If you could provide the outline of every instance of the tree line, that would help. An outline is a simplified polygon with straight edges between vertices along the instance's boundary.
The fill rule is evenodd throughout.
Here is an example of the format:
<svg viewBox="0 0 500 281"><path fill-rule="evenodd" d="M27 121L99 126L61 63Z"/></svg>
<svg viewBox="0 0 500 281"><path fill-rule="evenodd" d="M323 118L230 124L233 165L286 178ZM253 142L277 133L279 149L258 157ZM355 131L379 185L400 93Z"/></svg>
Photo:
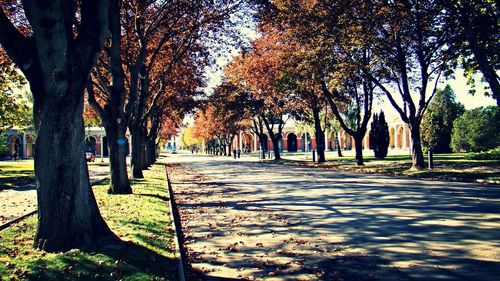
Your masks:
<svg viewBox="0 0 500 281"><path fill-rule="evenodd" d="M363 165L363 141L373 112L373 105L378 98L386 97L401 119L409 127L411 141L412 169L425 169L422 140L435 146L440 145L422 134L422 124L427 110L441 83L453 77L456 67L464 67L469 78L476 72L481 73L487 86L485 94L492 96L500 106L500 92L498 86L499 15L498 4L489 0L466 1L435 0L431 1L337 0L312 1L281 0L277 1L259 1L258 27L261 37L253 42L251 47L243 50L225 69L225 81L217 90L231 100L238 100L240 107L234 108L225 103L220 103L221 98L209 99L207 107L226 110L218 117L233 116L237 111L263 144L267 134L273 143L275 159L280 159L279 142L286 119L290 116L313 123L319 162L324 162L325 130L333 122L354 139L357 165ZM199 117L200 138L214 142L216 132L208 133L206 108ZM449 145L449 138L439 140ZM438 132L434 132L432 138L438 138ZM222 132L226 128L221 125L218 131ZM450 131L446 135L451 135L451 125L446 127ZM226 130L224 134L232 133Z"/></svg>
<svg viewBox="0 0 500 281"><path fill-rule="evenodd" d="M83 109L85 100L97 113L106 131L110 155L110 194L132 194L125 159L126 150L125 131L129 130L132 137L132 177L141 179L143 170L155 161L158 141L168 126L178 126L185 114L193 109L204 85L203 68L215 60L209 49L225 34L228 42L237 36L235 26L241 23L235 17L245 2L236 0L209 1L205 0L189 1L178 0L164 1L123 0L49 1L29 1L1 0L0 23L1 64L17 68L27 80L33 97L33 112L36 137L35 172L38 201L38 226L34 246L47 251L62 251L74 248L91 250L110 243L119 243L119 239L112 232L101 217L90 186L88 170L85 158Z"/></svg>

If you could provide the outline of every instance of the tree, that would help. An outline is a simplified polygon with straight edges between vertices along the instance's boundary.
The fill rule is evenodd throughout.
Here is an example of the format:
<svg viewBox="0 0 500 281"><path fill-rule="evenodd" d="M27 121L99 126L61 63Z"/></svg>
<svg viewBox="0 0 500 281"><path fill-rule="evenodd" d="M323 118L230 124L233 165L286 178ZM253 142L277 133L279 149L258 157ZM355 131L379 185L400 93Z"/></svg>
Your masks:
<svg viewBox="0 0 500 281"><path fill-rule="evenodd" d="M462 57L462 64L465 69L465 73L471 77L473 73L480 71L488 84L492 93L492 97L497 100L497 106L500 106L500 84L498 74L500 67L500 34L498 31L500 24L499 20L500 16L499 3L491 0L471 0L467 1L441 0L447 14L446 21L446 25L454 35L451 39L450 45L452 50Z"/></svg>
<svg viewBox="0 0 500 281"><path fill-rule="evenodd" d="M390 139L389 131L387 121L386 123L384 112L380 111L378 115L374 113L372 121L369 135L370 149L372 149L376 158L383 159L387 156Z"/></svg>
<svg viewBox="0 0 500 281"><path fill-rule="evenodd" d="M89 250L118 240L103 220L90 187L87 165L84 156L84 125L82 116L84 91L91 69L104 42L108 25L109 1L103 0L71 1L56 0L52 1L23 1L21 7L25 12L17 11L13 14L4 0L0 12L0 44L11 59L23 73L29 83L34 99L34 117L36 134L35 175L37 187L38 209L38 226L34 246L47 251L63 251L76 248ZM24 14L27 18L21 22L30 28L26 31L22 29L24 34L15 25Z"/></svg>
<svg viewBox="0 0 500 281"><path fill-rule="evenodd" d="M14 67L7 63L0 64L0 134L7 129L14 126L21 127L29 126L31 120L29 116L31 112L28 102L23 96L22 92L20 92L22 88L26 83L25 77L18 73Z"/></svg>
<svg viewBox="0 0 500 281"><path fill-rule="evenodd" d="M200 143L200 140L196 138L193 134L193 127L188 127L186 128L185 128L181 136L181 140L184 147L185 147L188 149L197 149Z"/></svg>
<svg viewBox="0 0 500 281"><path fill-rule="evenodd" d="M463 105L455 101L455 95L449 84L442 90L438 90L435 96L431 102L427 111L422 120L422 142L424 147L427 148L432 147L433 151L439 153L447 153L452 151L450 145L453 126L453 121L461 115L462 115L465 110Z"/></svg>
<svg viewBox="0 0 500 281"><path fill-rule="evenodd" d="M465 113L454 121L453 126L451 145L454 151L459 151L476 152L489 150L500 146L500 112L499 107L492 106L488 107L481 107L465 111Z"/></svg>
<svg viewBox="0 0 500 281"><path fill-rule="evenodd" d="M455 55L449 53L449 43L454 35L445 25L445 17L442 6L436 1L409 1L397 0L395 1L376 1L375 12L369 14L373 24L372 43L375 57L379 58L381 65L385 66L387 70L384 76L378 77L367 72L371 79L385 94L400 116L402 121L409 124L412 147L412 169L425 169L421 140L421 123L425 112L436 91L440 79L451 74L451 69L454 65Z"/></svg>
<svg viewBox="0 0 500 281"><path fill-rule="evenodd" d="M259 110L254 114L259 116L256 121L262 122L273 145L274 156L275 160L281 160L279 144L282 136L282 132L288 118L289 108L287 92L282 90L277 82L282 73L283 67L283 53L277 44L273 45L273 42L280 42L276 34L271 33L253 42L251 50L235 58L227 68L225 73L227 78L233 83L248 91L259 106L253 108ZM264 139L263 134L259 134L262 143ZM260 126L254 126L257 130Z"/></svg>

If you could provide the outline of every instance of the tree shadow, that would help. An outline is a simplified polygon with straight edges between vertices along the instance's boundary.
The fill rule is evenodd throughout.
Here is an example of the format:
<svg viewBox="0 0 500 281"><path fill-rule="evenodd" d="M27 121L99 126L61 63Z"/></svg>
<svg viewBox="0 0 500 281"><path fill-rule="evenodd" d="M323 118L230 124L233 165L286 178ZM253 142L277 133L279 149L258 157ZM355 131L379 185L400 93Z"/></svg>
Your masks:
<svg viewBox="0 0 500 281"><path fill-rule="evenodd" d="M345 253L322 256L319 252L304 259L313 258L321 261L312 266L320 280L492 280L500 272L499 253L494 247L500 243L498 232L500 204L500 197L497 188L470 184L442 182L431 182L400 177L388 177L343 173L305 168L276 166L272 170L269 164L240 162L235 170L233 162L220 161L216 163L203 163L189 164L190 168L198 168L202 176L211 176L207 184L200 184L188 178L186 182L194 186L179 185L177 195L181 209L187 210L186 215L203 216L199 224L191 225L188 235L192 243L201 242L209 248L219 249L228 243L231 238L216 240L228 233L242 233L246 236L277 235L296 235L310 241L341 234L342 239L334 246L349 249L361 250L362 254L350 255ZM257 224L247 223L241 218L234 221L235 212L244 211L247 217L259 217L265 212L271 215ZM262 248L245 246L249 255L262 253ZM244 260L235 260L225 265L237 269ZM280 251L285 250L284 246L279 244L271 249ZM490 251L489 256L481 257L483 249ZM300 273L291 271L285 276L291 276ZM207 221L217 225L217 229L212 228ZM210 197L217 194L217 200Z"/></svg>

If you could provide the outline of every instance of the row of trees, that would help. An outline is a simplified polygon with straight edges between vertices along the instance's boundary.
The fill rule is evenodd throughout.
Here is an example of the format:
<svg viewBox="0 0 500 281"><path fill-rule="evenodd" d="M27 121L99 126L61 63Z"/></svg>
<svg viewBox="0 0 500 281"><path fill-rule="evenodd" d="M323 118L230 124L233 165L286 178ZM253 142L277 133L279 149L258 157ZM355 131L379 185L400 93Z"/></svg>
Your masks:
<svg viewBox="0 0 500 281"><path fill-rule="evenodd" d="M110 151L111 182L109 192L115 194L132 193L128 178L125 159L125 131L130 130L132 137L132 176L142 178L142 170L154 161L157 142L165 127L178 124L183 115L195 106L194 100L202 83L201 69L213 59L208 53L206 46L223 32L231 29L239 22L232 17L244 1L182 1L95 0L77 1L26 1L2 0L0 12L0 43L2 47L2 64L12 63L21 71L29 83L33 99L36 138L35 172L38 200L38 228L35 240L35 247L49 251L59 251L73 248L92 249L118 240L101 217L91 189L84 154L84 123L82 117L85 91L88 102L98 114L107 134Z"/></svg>
<svg viewBox="0 0 500 281"><path fill-rule="evenodd" d="M261 1L262 9L259 15L261 38L253 42L251 49L245 50L229 64L225 72L227 83L241 95L249 96L251 106L247 108L257 133L260 137L259 124L263 124L273 143L276 159L280 159L278 144L286 116L294 115L304 119L310 118L314 125L320 163L324 160L324 134L327 122L320 116L333 115L342 129L354 138L357 164L363 165L362 144L372 112L374 98L385 95L404 122L409 125L412 147L413 169L423 169L424 165L421 125L430 102L436 94L439 83L451 76L460 62L470 72L481 71L494 98L500 103L498 88L498 52L498 7L494 1L364 1L331 0L315 1L281 0L277 1Z"/></svg>

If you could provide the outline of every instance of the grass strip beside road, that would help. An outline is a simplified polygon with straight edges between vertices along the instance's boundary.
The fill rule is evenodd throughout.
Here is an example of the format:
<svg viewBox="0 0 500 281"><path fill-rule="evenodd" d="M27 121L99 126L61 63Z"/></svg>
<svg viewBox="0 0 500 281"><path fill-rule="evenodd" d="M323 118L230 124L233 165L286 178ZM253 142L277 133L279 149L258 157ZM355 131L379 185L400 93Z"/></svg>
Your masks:
<svg viewBox="0 0 500 281"><path fill-rule="evenodd" d="M37 217L33 216L16 224L0 233L0 277L6 280L145 280L177 280L177 264L175 258L175 245L173 239L174 235L170 218L170 209L163 165L155 165L143 173L146 179L132 180L133 195L107 195L108 181L95 185L93 189L102 215L112 230L123 240L128 242L125 248L112 248L92 253L86 253L78 250L74 250L64 253L48 253L32 249L33 238L36 231Z"/></svg>
<svg viewBox="0 0 500 281"><path fill-rule="evenodd" d="M362 173L404 176L427 179L472 182L491 182L495 183L500 181L500 160L471 160L465 159L465 153L451 153L447 154L434 154L434 168L422 170L410 170L412 162L410 155L390 155L383 159L377 159L372 156L364 156L365 165L361 166L356 166L354 156L338 157L327 157L327 162L320 164L312 162L310 156L308 161L295 157L291 157L290 154L285 154L283 160L277 161L268 160L265 162L316 168L322 168L335 170Z"/></svg>

